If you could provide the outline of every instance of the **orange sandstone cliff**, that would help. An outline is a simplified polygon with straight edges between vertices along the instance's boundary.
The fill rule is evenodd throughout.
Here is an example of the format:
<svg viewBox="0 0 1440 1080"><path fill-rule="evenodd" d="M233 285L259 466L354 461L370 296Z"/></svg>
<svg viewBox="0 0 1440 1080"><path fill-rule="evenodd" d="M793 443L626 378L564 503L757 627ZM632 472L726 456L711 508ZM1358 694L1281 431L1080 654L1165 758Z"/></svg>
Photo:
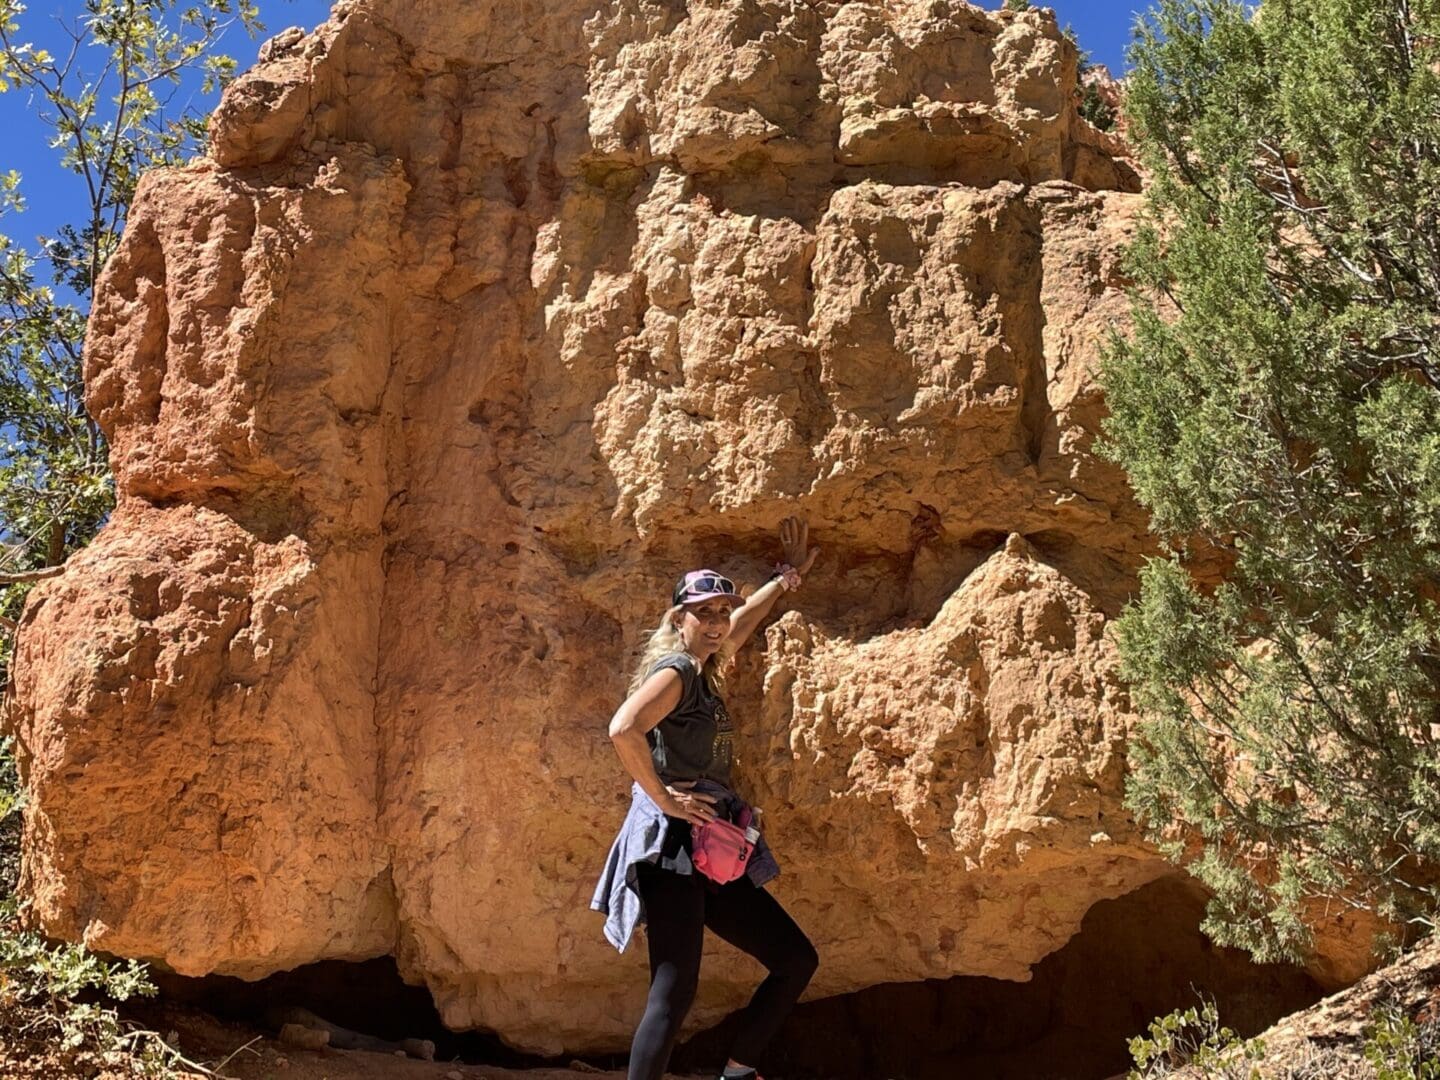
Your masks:
<svg viewBox="0 0 1440 1080"><path fill-rule="evenodd" d="M1102 410L1093 375L1106 330L1127 310L1117 261L1136 214L1138 181L1116 142L1076 117L1076 56L1049 12L987 12L955 0L470 0L341 0L325 27L281 34L223 98L208 160L146 176L94 307L87 354L88 405L110 437L120 505L99 538L29 597L6 705L27 781L25 890L45 931L186 973L258 977L320 959L392 956L453 1027L491 1027L514 1045L545 1052L622 1048L643 1001L644 947L616 958L586 902L629 791L605 733L635 651L681 570L705 564L754 582L769 570L779 517L802 511L824 551L815 571L731 677L742 787L764 809L784 873L774 887L816 942L823 960L811 997L958 973L1020 979L1072 937L1089 909L1170 873L1122 810L1124 742L1132 721L1103 630L1128 597L1147 540L1121 475L1091 452ZM745 999L753 968L726 952L710 961L694 1021L713 1020ZM1328 976L1353 979L1360 961L1339 959Z"/></svg>

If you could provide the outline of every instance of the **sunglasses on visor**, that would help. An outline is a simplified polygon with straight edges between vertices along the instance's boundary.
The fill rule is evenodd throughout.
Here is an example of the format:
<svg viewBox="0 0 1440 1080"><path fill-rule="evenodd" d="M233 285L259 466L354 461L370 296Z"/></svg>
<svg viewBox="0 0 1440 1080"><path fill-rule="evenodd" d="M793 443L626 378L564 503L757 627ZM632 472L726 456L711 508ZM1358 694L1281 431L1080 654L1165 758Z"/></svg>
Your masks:
<svg viewBox="0 0 1440 1080"><path fill-rule="evenodd" d="M718 593L737 596L737 591L733 583L727 578L717 575L708 575L689 580L682 580L676 587L673 594L673 603L678 605L685 602L685 597Z"/></svg>

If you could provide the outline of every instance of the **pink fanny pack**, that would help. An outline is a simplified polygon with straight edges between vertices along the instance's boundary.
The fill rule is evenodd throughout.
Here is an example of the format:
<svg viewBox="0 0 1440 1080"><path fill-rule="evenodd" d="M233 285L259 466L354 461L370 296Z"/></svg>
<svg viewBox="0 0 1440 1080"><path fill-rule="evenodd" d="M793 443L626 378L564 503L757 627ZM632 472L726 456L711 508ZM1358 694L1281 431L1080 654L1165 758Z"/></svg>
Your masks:
<svg viewBox="0 0 1440 1080"><path fill-rule="evenodd" d="M717 883L724 884L736 879L745 873L750 858L754 852L759 833L751 824L752 816L748 806L739 813L739 825L718 818L712 819L692 832L692 861L698 870Z"/></svg>

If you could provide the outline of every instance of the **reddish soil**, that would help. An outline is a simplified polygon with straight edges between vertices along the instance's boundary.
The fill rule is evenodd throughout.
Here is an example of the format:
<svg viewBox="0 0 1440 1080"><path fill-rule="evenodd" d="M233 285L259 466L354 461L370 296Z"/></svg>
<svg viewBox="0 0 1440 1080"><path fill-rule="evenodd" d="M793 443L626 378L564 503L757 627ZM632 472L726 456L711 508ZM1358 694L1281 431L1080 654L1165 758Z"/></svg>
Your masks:
<svg viewBox="0 0 1440 1080"><path fill-rule="evenodd" d="M327 1049L316 1051L299 1050L283 1045L246 1025L219 1020L197 1009L163 1004L145 1008L145 1023L158 1031L189 1060L209 1071L182 1070L177 1074L189 1080L210 1080L216 1073L231 1080L607 1080L622 1080L624 1073L600 1071L576 1061L573 1068L517 1070L452 1062L427 1062L374 1052ZM0 1079L13 1080L137 1080L145 1075L137 1064L106 1065L89 1057L59 1052L52 1037L21 1031L30 1018L13 1008L0 1017Z"/></svg>

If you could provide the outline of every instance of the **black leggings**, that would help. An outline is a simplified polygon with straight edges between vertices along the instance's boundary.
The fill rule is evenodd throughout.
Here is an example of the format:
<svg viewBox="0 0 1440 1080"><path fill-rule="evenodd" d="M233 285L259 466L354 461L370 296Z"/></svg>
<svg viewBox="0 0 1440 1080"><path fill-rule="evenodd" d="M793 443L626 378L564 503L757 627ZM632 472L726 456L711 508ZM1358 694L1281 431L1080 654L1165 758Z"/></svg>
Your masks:
<svg viewBox="0 0 1440 1080"><path fill-rule="evenodd" d="M640 892L645 906L651 977L646 1010L632 1041L628 1080L661 1080L682 1023L694 999L700 968L704 928L708 926L721 938L760 961L769 971L744 1011L730 1057L752 1067L798 999L816 969L819 957L805 935L770 893L753 885L746 876L718 888L710 888L698 874L681 874L645 863L638 868Z"/></svg>

